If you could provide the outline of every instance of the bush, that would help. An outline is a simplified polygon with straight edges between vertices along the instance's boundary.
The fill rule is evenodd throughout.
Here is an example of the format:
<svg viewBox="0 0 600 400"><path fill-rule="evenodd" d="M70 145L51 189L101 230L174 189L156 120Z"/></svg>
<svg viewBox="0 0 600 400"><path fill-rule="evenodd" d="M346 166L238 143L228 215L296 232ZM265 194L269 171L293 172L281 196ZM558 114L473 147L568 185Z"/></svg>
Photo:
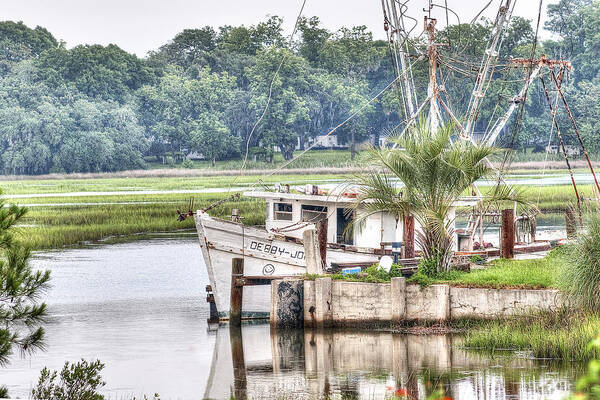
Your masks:
<svg viewBox="0 0 600 400"><path fill-rule="evenodd" d="M389 273L384 270L376 264L366 268L361 274L353 274L343 275L342 273L332 274L331 278L335 280L340 280L361 282L380 283L389 283L393 277L402 277L401 266L393 263Z"/></svg>
<svg viewBox="0 0 600 400"><path fill-rule="evenodd" d="M194 163L193 161L189 159L185 159L182 164L182 167L188 169L193 169L194 167Z"/></svg>
<svg viewBox="0 0 600 400"><path fill-rule="evenodd" d="M582 234L575 245L558 249L553 252L557 255L566 257L569 262L566 262L560 272L559 286L567 295L574 305L586 310L596 312L600 311L600 214L594 213L589 220L587 233Z"/></svg>
<svg viewBox="0 0 600 400"><path fill-rule="evenodd" d="M35 400L104 400L104 396L98 392L105 384L100 375L100 372L105 366L98 360L91 362L82 359L81 361L74 364L66 362L57 381L58 375L57 371L49 371L46 367L42 371L37 385L32 391L32 398Z"/></svg>
<svg viewBox="0 0 600 400"><path fill-rule="evenodd" d="M480 265L484 264L485 261L484 258L479 255L474 255L470 257L470 261L475 264Z"/></svg>

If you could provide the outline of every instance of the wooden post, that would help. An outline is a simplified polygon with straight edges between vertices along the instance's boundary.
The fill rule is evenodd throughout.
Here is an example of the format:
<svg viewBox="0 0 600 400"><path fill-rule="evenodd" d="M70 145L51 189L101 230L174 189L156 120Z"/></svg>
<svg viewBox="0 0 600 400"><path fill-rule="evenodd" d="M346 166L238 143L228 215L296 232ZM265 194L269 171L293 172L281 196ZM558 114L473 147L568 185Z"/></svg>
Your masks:
<svg viewBox="0 0 600 400"><path fill-rule="evenodd" d="M510 259L514 258L514 245L515 241L514 228L514 209L506 209L502 211L501 239L501 257L503 258Z"/></svg>
<svg viewBox="0 0 600 400"><path fill-rule="evenodd" d="M415 236L414 227L414 218L412 215L408 215L403 218L403 238L404 258L414 258L415 254L414 241L414 234Z"/></svg>
<svg viewBox="0 0 600 400"><path fill-rule="evenodd" d="M569 205L565 211L565 217L566 229L567 239L575 239L577 235L577 225L574 207Z"/></svg>
<svg viewBox="0 0 600 400"><path fill-rule="evenodd" d="M327 245L328 239L327 241L328 231L328 220L329 219L325 218L318 222L317 227L318 244L319 248L320 256L323 266L327 265L326 263Z"/></svg>
<svg viewBox="0 0 600 400"><path fill-rule="evenodd" d="M232 263L231 286L229 321L231 326L241 326L242 307L243 289L243 283L242 281L244 273L244 260L241 258L233 258Z"/></svg>
<svg viewBox="0 0 600 400"><path fill-rule="evenodd" d="M230 326L229 330L234 378L234 399L247 399L247 381L242 336L240 326Z"/></svg>
<svg viewBox="0 0 600 400"><path fill-rule="evenodd" d="M322 262L319 248L317 240L317 236L316 232L314 228L308 228L303 233L303 243L305 251L306 266L308 274L313 274L322 275L323 271Z"/></svg>

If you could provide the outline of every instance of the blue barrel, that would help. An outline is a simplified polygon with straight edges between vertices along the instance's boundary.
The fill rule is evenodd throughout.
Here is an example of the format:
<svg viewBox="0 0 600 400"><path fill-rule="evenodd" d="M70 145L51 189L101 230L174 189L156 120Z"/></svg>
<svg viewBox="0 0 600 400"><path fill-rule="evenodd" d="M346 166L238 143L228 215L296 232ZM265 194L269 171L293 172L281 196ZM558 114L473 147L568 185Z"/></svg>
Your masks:
<svg viewBox="0 0 600 400"><path fill-rule="evenodd" d="M394 263L398 264L399 257L401 253L402 242L392 242L392 254L394 257Z"/></svg>
<svg viewBox="0 0 600 400"><path fill-rule="evenodd" d="M359 274L361 271L361 267L351 267L347 268L343 268L342 271L341 269L342 275Z"/></svg>

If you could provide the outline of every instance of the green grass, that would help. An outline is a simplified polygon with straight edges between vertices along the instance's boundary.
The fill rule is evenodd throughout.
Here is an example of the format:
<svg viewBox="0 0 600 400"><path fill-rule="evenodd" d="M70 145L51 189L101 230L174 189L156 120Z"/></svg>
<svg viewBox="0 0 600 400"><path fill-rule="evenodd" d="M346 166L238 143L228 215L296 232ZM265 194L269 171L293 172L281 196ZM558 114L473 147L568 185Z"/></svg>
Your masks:
<svg viewBox="0 0 600 400"><path fill-rule="evenodd" d="M34 179L5 181L0 183L8 202L32 205L25 223L34 227L22 228L25 240L37 249L61 247L89 241L100 240L113 236L167 231L171 232L181 228L193 228L190 222L178 223L175 219L177 208L187 211L190 197L196 198L195 210L224 197L227 193L181 193L146 194L138 192L145 190L161 191L178 190L198 190L234 186L248 186L257 181L259 175L236 177L230 176L214 176L117 178L65 179ZM567 185L542 188L540 206L545 212L560 211L573 202L572 188ZM277 182L301 185L308 182L327 182L345 180L349 175L331 174L294 174L288 175L275 175L264 180L265 185L271 186ZM248 224L264 224L264 201L246 199L238 205ZM538 189L534 187L522 187L530 201L537 201ZM101 192L128 191L132 194L92 196L85 192ZM46 194L57 193L49 197L14 198L10 196L22 194ZM214 211L221 215L228 216L233 204L227 204ZM591 185L580 185L581 193L587 196L591 195ZM70 192L82 192L83 196L69 197L61 194Z"/></svg>
<svg viewBox="0 0 600 400"><path fill-rule="evenodd" d="M463 347L483 350L487 352L494 352L506 350L528 352L534 357L560 359L566 361L586 361L592 358L600 358L600 351L589 348L589 343L600 334L600 317L596 314L575 313L569 310L560 310L555 312L503 319L483 322L475 328L468 330L464 338Z"/></svg>
<svg viewBox="0 0 600 400"><path fill-rule="evenodd" d="M537 207L543 212L560 212L565 210L569 205L576 204L576 199L572 185L537 186L529 185L513 185L514 189L521 194L525 201L530 204L525 207L532 206ZM592 199L594 195L593 192L593 185L589 184L581 184L577 186L579 195L584 197L583 207L592 203L586 199ZM484 195L491 189L491 187L481 187L480 189Z"/></svg>
<svg viewBox="0 0 600 400"><path fill-rule="evenodd" d="M26 204L56 202L95 202L91 196L81 196L59 199L61 193L78 192L153 191L189 190L200 192L205 189L214 188L223 188L224 192L230 187L248 187L256 183L261 176L252 175L236 177L229 176L193 177L114 178L22 180L6 181L0 183L4 195L10 199L12 195L57 193L56 200L44 197L15 200ZM532 186L515 185L516 189L521 191L528 202L539 207L544 212L559 212L564 210L569 204L573 204L575 199L573 189L570 185L549 186L540 188ZM350 178L350 175L336 174L315 175L309 174L295 174L293 175L275 175L263 179L263 183L270 187L276 183L288 183L294 185L302 185L308 183L319 183L342 182ZM586 198L593 196L592 185L578 185L580 194ZM140 193L135 201L140 201L157 196ZM132 195L122 195L123 201L134 201ZM197 195L193 194L181 194L181 198ZM489 188L483 186L481 190L485 193Z"/></svg>
<svg viewBox="0 0 600 400"><path fill-rule="evenodd" d="M485 269L473 270L471 272L453 271L447 276L435 281L438 283L446 283L469 287L512 288L522 288L535 289L555 287L555 277L563 261L557 257L549 255L542 259L520 260L512 260L500 259L493 261L487 265Z"/></svg>
<svg viewBox="0 0 600 400"><path fill-rule="evenodd" d="M553 252L542 259L524 260L512 260L498 259L488 264L485 269L466 272L453 270L434 278L430 278L418 273L412 276L407 282L425 285L444 283L457 286L491 288L511 288L536 289L556 287L555 277L563 262L562 257ZM393 276L402 276L396 266L392 267L389 274L382 270L378 270L375 265L366 269L363 273L347 275L337 274L331 275L332 279L360 282L385 283L390 281Z"/></svg>
<svg viewBox="0 0 600 400"><path fill-rule="evenodd" d="M189 218L182 222L177 221L176 209L181 208L186 211L187 201L179 197L162 196L161 202L149 204L109 204L78 206L55 206L31 207L19 230L20 238L34 250L58 248L127 235L156 232L173 232L184 229L195 230L193 218ZM229 217L232 208L238 208L245 217L244 223L257 224L264 222L265 207L262 201L251 199L234 202L227 202L213 210L212 215L219 217ZM197 196L195 208L202 208L219 199L221 196ZM73 199L61 199L67 201Z"/></svg>
<svg viewBox="0 0 600 400"><path fill-rule="evenodd" d="M56 193L83 192L134 191L155 190L200 190L210 188L224 188L224 192L230 187L247 187L261 181L265 184L271 186L276 183L301 184L337 181L344 181L349 177L338 174L295 174L293 175L274 175L267 177L260 175L229 176L189 177L152 177L130 178L102 178L80 179L35 179L4 181L0 183L4 195Z"/></svg>
<svg viewBox="0 0 600 400"><path fill-rule="evenodd" d="M287 168L310 168L333 167L345 167L358 165L359 157L351 160L350 150L312 150L307 152L301 157L290 164ZM211 161L200 160L192 161L193 168L201 169L222 170L233 170L241 168L244 159L240 157L239 159L219 160L213 168ZM264 161L252 161L252 156L250 155L246 164L246 169L272 169L280 167L286 162L280 153L275 153L273 159L272 163ZM176 168L184 168L183 164L163 164L160 162L149 162L149 168L164 168L170 166ZM293 156L298 156L300 152L296 151Z"/></svg>

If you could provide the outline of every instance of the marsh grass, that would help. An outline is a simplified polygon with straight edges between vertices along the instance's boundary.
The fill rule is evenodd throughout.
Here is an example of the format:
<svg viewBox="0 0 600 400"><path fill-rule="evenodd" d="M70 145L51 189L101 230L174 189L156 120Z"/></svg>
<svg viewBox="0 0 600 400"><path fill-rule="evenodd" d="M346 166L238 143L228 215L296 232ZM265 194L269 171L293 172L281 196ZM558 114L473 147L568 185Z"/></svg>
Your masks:
<svg viewBox="0 0 600 400"><path fill-rule="evenodd" d="M42 249L60 248L66 246L83 244L87 242L103 240L107 238L141 233L162 232L174 232L184 229L195 230L193 218L189 218L182 222L177 221L176 209L179 207L186 211L187 202L183 202L181 198L176 198L170 201L164 198L165 202L146 204L107 204L63 207L59 206L32 207L24 219L24 227L20 228L19 233L23 241L35 250ZM235 202L227 202L213 210L212 215L218 217L230 216L232 208L238 208L245 218L244 222L252 225L264 223L265 213L264 201L251 199L247 199ZM203 208L221 197L202 196L195 204L195 208Z"/></svg>
<svg viewBox="0 0 600 400"><path fill-rule="evenodd" d="M572 185L562 185L544 186L522 185L516 184L512 186L518 191L520 191L527 206L520 206L518 210L523 211L532 207L536 207L543 212L561 212L567 209L570 205L575 204L576 200ZM593 196L593 186L590 184L582 184L577 186L580 195L585 199L591 199ZM487 193L491 187L480 187L483 194ZM593 204L584 200L583 205Z"/></svg>
<svg viewBox="0 0 600 400"><path fill-rule="evenodd" d="M561 309L555 312L508 318L484 322L477 327L468 330L464 338L463 346L472 349L477 349L492 353L504 350L529 352L532 357L541 358L560 359L566 361L586 361L590 359L600 357L600 351L589 346L590 342L600 334L600 316L596 314L576 313L570 310Z"/></svg>
<svg viewBox="0 0 600 400"><path fill-rule="evenodd" d="M161 177L139 177L76 179L49 179L45 180L33 179L4 181L0 185L6 198L11 195L28 194L86 192L94 192L160 190L199 190L211 188L224 188L224 192L230 187L246 187L256 184L260 180L266 185L271 186L275 183L299 184L338 181L344 181L348 178L343 174L323 174L307 172L291 175L278 174L267 177L263 175L223 176ZM261 184L255 187L261 188Z"/></svg>
<svg viewBox="0 0 600 400"><path fill-rule="evenodd" d="M596 312L600 312L600 216L597 210L588 216L587 231L579 236L577 243L571 246L563 253L568 262L560 271L560 288L565 292L572 303L573 304L585 310Z"/></svg>

